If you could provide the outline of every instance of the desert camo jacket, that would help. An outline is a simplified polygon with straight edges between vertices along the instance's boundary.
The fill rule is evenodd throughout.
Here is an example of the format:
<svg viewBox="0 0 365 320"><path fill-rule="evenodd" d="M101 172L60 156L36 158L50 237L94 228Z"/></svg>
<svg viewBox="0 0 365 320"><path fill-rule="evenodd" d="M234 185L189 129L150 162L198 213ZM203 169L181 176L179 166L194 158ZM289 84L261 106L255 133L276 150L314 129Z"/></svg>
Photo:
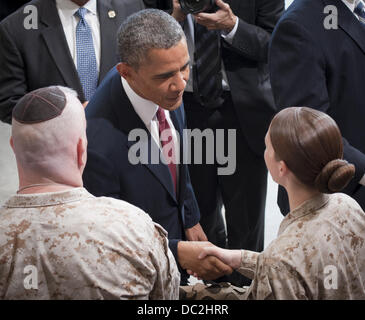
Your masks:
<svg viewBox="0 0 365 320"><path fill-rule="evenodd" d="M243 250L241 267L237 270L254 280L245 295L245 299L365 299L365 214L356 201L343 193L329 195L321 194L303 204L288 214L281 223L277 238L260 254Z"/></svg>
<svg viewBox="0 0 365 320"><path fill-rule="evenodd" d="M104 197L97 198L88 193L84 188L75 188L66 191L40 194L16 195L10 198L0 209L0 299L7 299L178 299L180 277L174 257L169 249L166 231L160 226L154 223L148 215L138 208L123 201Z"/></svg>

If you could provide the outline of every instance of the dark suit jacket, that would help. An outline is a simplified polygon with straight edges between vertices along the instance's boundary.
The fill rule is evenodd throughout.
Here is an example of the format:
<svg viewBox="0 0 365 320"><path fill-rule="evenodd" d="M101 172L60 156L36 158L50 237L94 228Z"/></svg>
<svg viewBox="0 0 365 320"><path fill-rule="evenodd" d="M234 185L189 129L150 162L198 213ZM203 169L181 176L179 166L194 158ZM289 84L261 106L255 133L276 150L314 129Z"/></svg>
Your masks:
<svg viewBox="0 0 365 320"><path fill-rule="evenodd" d="M0 8L0 21L1 21L9 15L15 11L26 3L30 1L28 0L13 0L9 1L2 1Z"/></svg>
<svg viewBox="0 0 365 320"><path fill-rule="evenodd" d="M160 224L168 231L169 245L173 253L177 259L177 241L185 238L184 229L191 228L199 222L200 218L199 210L191 184L187 165L179 164L179 188L178 199L175 195L172 179L167 165L161 163L157 164L139 164L135 165L131 164L128 158L128 153L131 147L136 144L136 141L128 141L128 136L132 129L143 129L148 135L148 139L144 141L144 145L150 146L152 141L152 145L158 148L146 127L135 111L124 90L119 73L114 67L107 76L86 108L88 145L88 158L86 168L83 177L85 187L93 194L97 196L109 196L129 202L144 210L156 222ZM185 119L183 106L169 113L176 129L182 138L185 126ZM181 139L180 144L180 154L183 155L183 143Z"/></svg>
<svg viewBox="0 0 365 320"><path fill-rule="evenodd" d="M274 102L269 81L268 58L268 47L271 34L284 9L284 0L227 0L234 14L239 17L239 23L237 31L233 39L232 46L222 39L222 55L234 104L235 109L244 134L251 148L261 157L265 149L264 138L271 120L275 112Z"/></svg>
<svg viewBox="0 0 365 320"><path fill-rule="evenodd" d="M364 94L365 72L365 28L344 4L341 0L296 0L288 9L279 22L273 34L270 50L270 72L271 82L276 104L279 110L291 106L308 106L326 112L337 122L344 138L344 157L356 166L356 173L355 177L345 191L359 202L365 210L365 187L361 187L358 183L365 172L365 105ZM338 29L325 30L324 21L326 16L323 12L326 5L335 5L338 11ZM280 191L279 204L285 213L289 209Z"/></svg>
<svg viewBox="0 0 365 320"><path fill-rule="evenodd" d="M23 7L0 23L0 120L10 123L12 110L18 100L28 92L43 87L54 85L60 85L69 87L77 91L81 101L85 101L84 95L77 71L71 56L61 22L56 7L55 0L33 0L29 4L38 7L38 30L26 30L23 25L24 20L27 15L23 13ZM117 31L122 21L130 14L144 8L142 0L98 0L97 4L99 16L101 37L101 57L99 81L103 79L112 66L117 63L116 38ZM109 18L108 13L111 9L116 12L116 18Z"/></svg>

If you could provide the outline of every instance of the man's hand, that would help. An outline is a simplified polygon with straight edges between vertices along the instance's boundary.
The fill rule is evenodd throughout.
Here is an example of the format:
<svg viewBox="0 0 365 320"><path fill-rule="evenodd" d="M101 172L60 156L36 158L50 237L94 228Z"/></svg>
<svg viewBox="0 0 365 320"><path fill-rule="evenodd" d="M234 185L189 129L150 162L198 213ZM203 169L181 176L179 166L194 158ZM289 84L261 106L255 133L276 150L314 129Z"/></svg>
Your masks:
<svg viewBox="0 0 365 320"><path fill-rule="evenodd" d="M178 0L173 0L173 9L172 16L179 22L181 22L185 20L186 19L186 15L182 12L180 4Z"/></svg>
<svg viewBox="0 0 365 320"><path fill-rule="evenodd" d="M190 241L208 241L208 239L201 226L200 223L197 223L196 225L191 228L185 230L186 239Z"/></svg>
<svg viewBox="0 0 365 320"><path fill-rule="evenodd" d="M198 258L200 259L204 259L208 256L214 256L221 260L223 262L231 267L231 268L236 269L240 267L241 261L241 250L232 250L224 249L214 246L208 246L203 248Z"/></svg>
<svg viewBox="0 0 365 320"><path fill-rule="evenodd" d="M83 107L86 108L89 102L90 101L84 101L86 102L82 103Z"/></svg>
<svg viewBox="0 0 365 320"><path fill-rule="evenodd" d="M228 266L215 257L211 256L206 257L202 260L198 258L202 248L209 246L213 246L213 243L205 242L179 241L177 250L178 252L178 259L179 263L183 269L192 270L188 273L192 274L193 273L200 278L207 280L213 280L222 276L230 274L233 272L232 268Z"/></svg>
<svg viewBox="0 0 365 320"><path fill-rule="evenodd" d="M234 15L229 5L221 0L216 0L216 3L219 8L218 12L212 13L204 13L204 12L194 15L196 22L204 26L209 30L222 30L228 33L233 29L236 23L237 16Z"/></svg>

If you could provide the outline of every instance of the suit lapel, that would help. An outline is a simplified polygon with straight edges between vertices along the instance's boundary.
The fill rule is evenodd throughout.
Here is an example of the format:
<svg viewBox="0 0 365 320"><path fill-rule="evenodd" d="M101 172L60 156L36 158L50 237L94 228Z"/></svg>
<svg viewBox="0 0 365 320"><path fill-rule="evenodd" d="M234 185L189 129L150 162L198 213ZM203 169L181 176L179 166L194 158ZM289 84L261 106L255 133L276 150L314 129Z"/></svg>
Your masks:
<svg viewBox="0 0 365 320"><path fill-rule="evenodd" d="M97 1L98 7L98 12L100 25L101 43L101 60L99 77L99 81L105 77L109 70L110 61L116 61L116 49L115 45L117 36L115 30L118 30L118 22L121 19L117 17L118 12L114 9L110 0Z"/></svg>
<svg viewBox="0 0 365 320"><path fill-rule="evenodd" d="M365 27L361 23L355 16L346 6L341 0L324 0L325 4L332 5L336 6L338 10L338 21L339 27L351 37L358 45L365 54Z"/></svg>
<svg viewBox="0 0 365 320"><path fill-rule="evenodd" d="M150 153L151 148L154 148L154 152L160 156L162 155L159 148L150 134L146 128L147 135L147 139L143 139L138 141L140 150L148 150L148 159L147 163L142 163L160 182L164 187L173 199L177 202L172 179L170 172L167 165L160 163L153 162L151 158L151 151ZM129 149L138 142L135 141L128 141L127 145Z"/></svg>
<svg viewBox="0 0 365 320"><path fill-rule="evenodd" d="M156 148L154 149L161 157L161 152L142 120L138 116L128 98L121 83L119 73L114 78L113 93L119 92L121 93L113 96L113 104L118 123L115 125L128 136L133 129L143 129L147 134L147 139L140 141L128 141L127 146L129 149L138 142L140 145L142 150L148 150L148 162L143 164L160 182L175 201L177 202L172 179L168 166L161 163L153 164L151 157L151 148Z"/></svg>
<svg viewBox="0 0 365 320"><path fill-rule="evenodd" d="M54 0L41 1L40 15L42 23L46 26L42 31L42 35L51 55L67 86L77 90L81 101L85 101L84 95L77 71L73 62L63 29Z"/></svg>

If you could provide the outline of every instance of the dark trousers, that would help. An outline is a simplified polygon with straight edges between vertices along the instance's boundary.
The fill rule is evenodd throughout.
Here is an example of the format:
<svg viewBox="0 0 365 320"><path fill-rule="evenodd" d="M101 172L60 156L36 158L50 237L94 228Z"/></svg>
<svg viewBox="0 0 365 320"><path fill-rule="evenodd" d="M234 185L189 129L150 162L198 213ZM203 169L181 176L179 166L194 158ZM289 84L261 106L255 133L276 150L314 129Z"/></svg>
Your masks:
<svg viewBox="0 0 365 320"><path fill-rule="evenodd" d="M187 128L192 129L196 128L201 130L208 129L225 129L225 153L227 149L227 129L236 129L236 171L231 175L217 175L218 163L210 164L205 164L205 145L203 145L203 164L189 164L190 176L201 214L201 225L209 240L218 246L233 249L244 249L261 252L264 245L264 229L267 176L267 171L263 156L256 155L249 147L238 122L230 92L224 92L225 103L217 109L208 109L200 105L195 99L192 93L184 93L184 104L187 120ZM240 286L249 284L246 278L234 273L228 280L233 284ZM222 215L222 205L224 205L227 230L226 236ZM192 158L194 160L194 148L191 148Z"/></svg>

